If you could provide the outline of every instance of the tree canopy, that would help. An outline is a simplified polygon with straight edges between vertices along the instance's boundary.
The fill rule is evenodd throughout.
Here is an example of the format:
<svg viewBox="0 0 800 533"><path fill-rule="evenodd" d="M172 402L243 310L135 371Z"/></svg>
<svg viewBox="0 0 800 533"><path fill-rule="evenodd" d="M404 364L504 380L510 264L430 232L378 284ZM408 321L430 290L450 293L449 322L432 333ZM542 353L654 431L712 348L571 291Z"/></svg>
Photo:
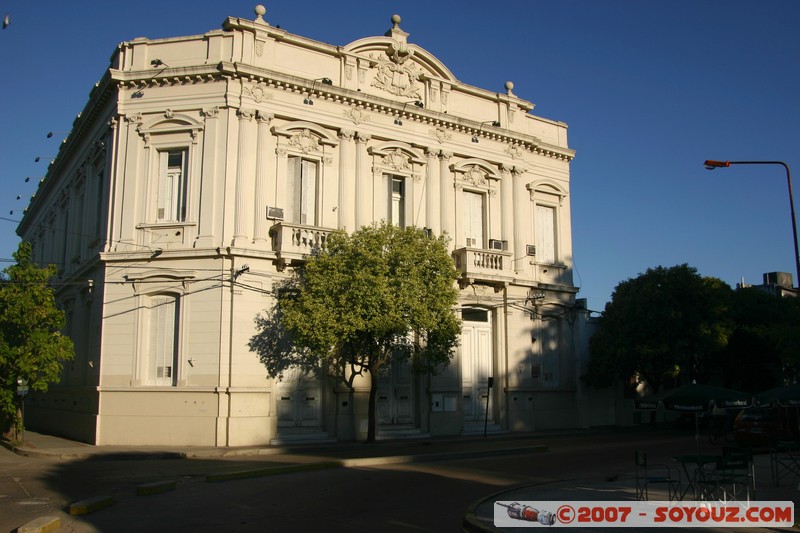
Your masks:
<svg viewBox="0 0 800 533"><path fill-rule="evenodd" d="M460 323L454 311L458 298L454 283L458 276L444 237L433 238L417 228L400 228L386 223L362 228L351 235L341 231L330 234L324 249L317 250L276 293L276 305L256 319L258 333L250 340L250 348L257 352L271 377L276 377L289 367L297 367L305 371L324 370L352 389L356 377L368 374L372 377L369 401L368 442L375 439L375 402L377 391L376 373L396 358L411 359L416 372L430 372L450 361L460 333Z"/></svg>
<svg viewBox="0 0 800 533"><path fill-rule="evenodd" d="M15 264L5 269L3 278L0 282L0 415L5 423L13 421L17 433L21 428L19 414L20 399L17 395L18 380L24 380L31 390L45 392L50 384L59 382L63 363L75 357L72 341L61 333L65 323L64 313L56 307L54 289L47 283L55 273L55 267L40 268L31 261L31 245L23 241L14 255Z"/></svg>
<svg viewBox="0 0 800 533"><path fill-rule="evenodd" d="M723 354L722 369L727 386L750 392L760 392L787 383L795 382L798 377L800 353L800 301L796 298L781 298L755 287L736 290L732 300L731 312L734 328Z"/></svg>
<svg viewBox="0 0 800 533"><path fill-rule="evenodd" d="M592 386L608 386L617 379L628 380L635 376L647 382L655 393L666 379L684 377L687 383L693 379L705 383L719 362L719 354L727 344L733 323L729 311L732 290L719 279L700 276L695 268L684 264L668 268L659 266L618 284L599 321L599 328L590 340L590 357L587 375L583 378Z"/></svg>

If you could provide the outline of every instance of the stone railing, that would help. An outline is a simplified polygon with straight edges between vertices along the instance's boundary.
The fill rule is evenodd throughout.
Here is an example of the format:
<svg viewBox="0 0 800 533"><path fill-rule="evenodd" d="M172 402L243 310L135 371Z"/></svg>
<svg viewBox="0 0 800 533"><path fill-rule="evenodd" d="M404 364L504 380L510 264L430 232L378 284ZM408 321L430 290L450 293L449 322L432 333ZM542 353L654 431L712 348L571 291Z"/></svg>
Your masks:
<svg viewBox="0 0 800 533"><path fill-rule="evenodd" d="M512 252L470 248L459 248L452 253L457 268L462 274L463 278L469 279L500 282L509 281L514 277L511 264Z"/></svg>
<svg viewBox="0 0 800 533"><path fill-rule="evenodd" d="M272 248L279 259L286 261L303 260L316 249L321 249L325 247L328 235L333 232L333 229L282 222L271 227L269 232L272 239Z"/></svg>

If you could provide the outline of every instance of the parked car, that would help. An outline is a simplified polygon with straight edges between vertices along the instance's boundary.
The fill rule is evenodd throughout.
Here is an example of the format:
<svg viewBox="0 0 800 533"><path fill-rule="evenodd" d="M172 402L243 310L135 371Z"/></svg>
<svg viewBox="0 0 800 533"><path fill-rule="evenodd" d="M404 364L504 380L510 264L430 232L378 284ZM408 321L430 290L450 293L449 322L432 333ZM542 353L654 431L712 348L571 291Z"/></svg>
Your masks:
<svg viewBox="0 0 800 533"><path fill-rule="evenodd" d="M738 446L756 448L774 446L777 441L785 437L786 433L783 421L779 408L751 408L740 411L734 422L734 439Z"/></svg>

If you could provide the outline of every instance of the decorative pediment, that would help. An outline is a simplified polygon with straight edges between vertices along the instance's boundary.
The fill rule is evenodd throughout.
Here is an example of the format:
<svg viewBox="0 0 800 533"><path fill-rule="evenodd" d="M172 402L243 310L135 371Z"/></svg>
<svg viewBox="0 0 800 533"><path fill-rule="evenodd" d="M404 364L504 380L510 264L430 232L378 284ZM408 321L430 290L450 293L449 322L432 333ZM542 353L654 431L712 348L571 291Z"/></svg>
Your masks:
<svg viewBox="0 0 800 533"><path fill-rule="evenodd" d="M124 279L128 282L132 283L134 294L177 293L181 294L185 292L189 284L197 278L197 272L192 270L173 270L152 270L124 275Z"/></svg>
<svg viewBox="0 0 800 533"><path fill-rule="evenodd" d="M419 175L419 170L414 169L415 164L418 167L426 162L424 155L419 149L414 148L410 145L402 142L392 141L368 148L368 152L375 158L374 163L374 169L376 174L386 172L395 173L403 175Z"/></svg>
<svg viewBox="0 0 800 533"><path fill-rule="evenodd" d="M400 98L422 100L425 93L425 83L428 78L456 82L456 79L444 64L423 48L407 42L408 34L399 28L400 17L395 14L392 18L392 28L382 37L372 37L358 40L344 47L344 54L358 57L369 65L367 73L360 69L359 78L364 75L370 86Z"/></svg>
<svg viewBox="0 0 800 533"><path fill-rule="evenodd" d="M526 185L526 188L530 191L531 199L533 199L542 195L549 195L558 197L559 205L568 194L567 190L557 182L549 179L540 179Z"/></svg>
<svg viewBox="0 0 800 533"><path fill-rule="evenodd" d="M148 134L168 133L186 131L197 131L203 129L203 124L188 115L174 113L171 109L166 109L163 114L155 117L146 122L142 122L137 129L139 133L143 135Z"/></svg>
<svg viewBox="0 0 800 533"><path fill-rule="evenodd" d="M277 136L288 138L284 147L303 154L315 153L319 154L325 152L325 146L335 146L339 143L338 139L325 129L315 124L302 121L298 121L281 126L272 128L273 133Z"/></svg>
<svg viewBox="0 0 800 533"><path fill-rule="evenodd" d="M497 169L486 162L478 159L467 159L451 166L451 170L456 174L456 181L462 185L467 185L483 189L488 189L494 186L493 182L500 179Z"/></svg>

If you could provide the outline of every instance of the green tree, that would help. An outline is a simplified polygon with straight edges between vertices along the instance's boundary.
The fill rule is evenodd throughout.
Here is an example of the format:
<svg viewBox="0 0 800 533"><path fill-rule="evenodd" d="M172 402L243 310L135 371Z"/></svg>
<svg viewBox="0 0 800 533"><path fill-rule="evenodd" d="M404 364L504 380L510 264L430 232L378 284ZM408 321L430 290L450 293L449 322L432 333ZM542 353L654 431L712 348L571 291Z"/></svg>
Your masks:
<svg viewBox="0 0 800 533"><path fill-rule="evenodd" d="M706 383L719 361L719 354L726 345L731 326L728 308L732 290L719 279L699 276L696 269L684 264L668 268L658 267L649 269L643 274L618 284L599 321L598 331L590 340L590 357L587 374L583 378L588 384L597 387L608 386L618 379L629 381L634 377L647 382L656 393L664 380L681 376Z"/></svg>
<svg viewBox="0 0 800 533"><path fill-rule="evenodd" d="M4 420L4 428L12 424L16 439L22 429L21 410L21 399L17 394L18 381L23 379L31 390L45 392L50 384L59 382L62 369L62 363L75 357L72 341L61 333L65 323L64 313L56 307L54 289L47 283L55 273L55 267L40 268L31 261L31 245L22 241L14 255L16 263L5 270L0 286L0 414Z"/></svg>
<svg viewBox="0 0 800 533"><path fill-rule="evenodd" d="M410 359L416 372L434 372L438 366L448 364L458 341L460 322L453 310L458 298L454 283L458 275L447 249L446 238L429 238L422 230L383 224L363 228L349 235L341 231L330 235L324 249L316 251L285 285L277 290L275 307L256 318L258 333L251 339L250 346L259 356L271 377L277 377L288 367L298 367L306 372L323 369L351 389L356 376L370 375L368 441L374 441L376 430L377 373L396 358Z"/></svg>
<svg viewBox="0 0 800 533"><path fill-rule="evenodd" d="M732 301L731 311L734 324L734 329L724 353L723 368L728 386L751 392L758 392L796 380L800 341L800 301L795 298L779 297L756 287L735 290Z"/></svg>

